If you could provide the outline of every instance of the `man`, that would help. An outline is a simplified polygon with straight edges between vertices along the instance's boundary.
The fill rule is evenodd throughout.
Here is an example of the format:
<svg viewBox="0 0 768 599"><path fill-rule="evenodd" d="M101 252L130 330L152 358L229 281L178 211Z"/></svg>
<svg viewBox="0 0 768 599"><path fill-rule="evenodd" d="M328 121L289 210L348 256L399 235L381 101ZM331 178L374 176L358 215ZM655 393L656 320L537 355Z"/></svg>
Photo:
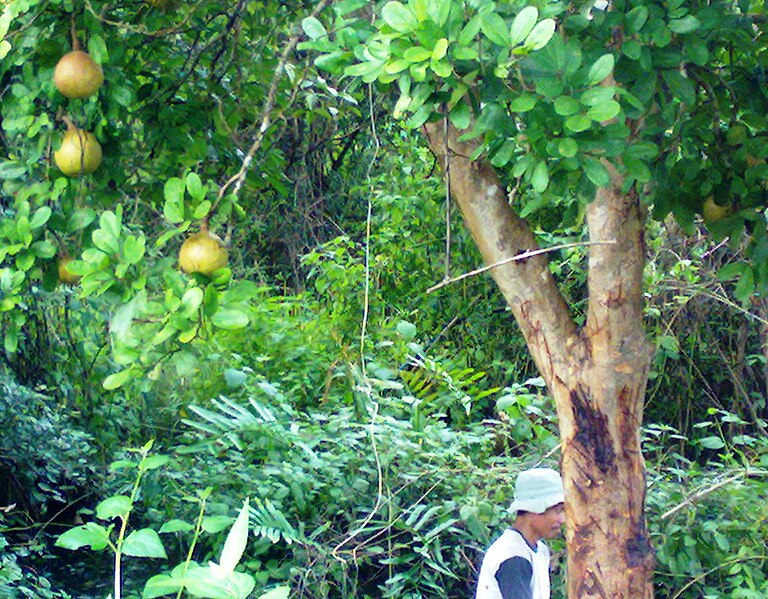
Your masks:
<svg viewBox="0 0 768 599"><path fill-rule="evenodd" d="M550 599L550 582L549 578L550 550L541 540L555 537L559 534L565 519L563 485L559 473L549 468L535 468L520 473L516 480L514 500L508 511L517 515L512 528L506 530L489 548L483 560L478 581L476 599Z"/></svg>

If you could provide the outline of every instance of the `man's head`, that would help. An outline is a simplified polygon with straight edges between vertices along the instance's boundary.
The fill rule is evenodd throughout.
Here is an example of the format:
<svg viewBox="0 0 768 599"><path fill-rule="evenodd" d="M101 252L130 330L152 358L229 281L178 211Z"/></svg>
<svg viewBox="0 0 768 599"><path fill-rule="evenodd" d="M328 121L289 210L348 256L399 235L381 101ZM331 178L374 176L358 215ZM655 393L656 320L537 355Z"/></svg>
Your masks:
<svg viewBox="0 0 768 599"><path fill-rule="evenodd" d="M558 472L548 468L534 468L520 473L516 480L514 500L508 511L517 513L517 523L523 523L534 538L550 538L558 535L564 522L564 496L562 480Z"/></svg>

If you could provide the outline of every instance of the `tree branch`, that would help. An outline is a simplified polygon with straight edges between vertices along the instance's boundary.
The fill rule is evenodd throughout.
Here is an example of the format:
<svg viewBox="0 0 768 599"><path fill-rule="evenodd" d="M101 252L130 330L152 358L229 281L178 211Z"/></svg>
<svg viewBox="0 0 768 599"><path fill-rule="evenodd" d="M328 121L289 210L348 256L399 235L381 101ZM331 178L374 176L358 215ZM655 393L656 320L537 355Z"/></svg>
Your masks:
<svg viewBox="0 0 768 599"><path fill-rule="evenodd" d="M451 177L451 195L462 212L465 221L486 263L493 266L491 273L518 322L536 364L550 387L557 377L563 379L568 376L568 365L574 359L571 355L579 341L577 328L569 313L566 303L549 270L547 259L539 249L534 235L528 224L509 205L506 192L493 167L484 160L471 161L470 157L476 147L476 143L459 141L460 132L451 124L447 130L447 138L442 121L425 125L423 131L431 150L445 170L445 161L450 161ZM519 254L530 252L526 259L516 259ZM446 142L450 152L445 152Z"/></svg>

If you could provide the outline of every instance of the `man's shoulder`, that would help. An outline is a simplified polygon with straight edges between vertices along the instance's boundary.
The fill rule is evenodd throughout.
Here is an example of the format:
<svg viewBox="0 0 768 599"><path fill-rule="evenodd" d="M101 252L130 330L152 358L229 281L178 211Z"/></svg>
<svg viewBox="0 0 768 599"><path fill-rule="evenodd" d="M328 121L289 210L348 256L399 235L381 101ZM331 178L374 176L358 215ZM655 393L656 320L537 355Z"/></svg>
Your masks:
<svg viewBox="0 0 768 599"><path fill-rule="evenodd" d="M491 545L486 554L493 556L498 563L512 557L521 557L530 561L531 550L524 538L519 532L512 529L506 529Z"/></svg>

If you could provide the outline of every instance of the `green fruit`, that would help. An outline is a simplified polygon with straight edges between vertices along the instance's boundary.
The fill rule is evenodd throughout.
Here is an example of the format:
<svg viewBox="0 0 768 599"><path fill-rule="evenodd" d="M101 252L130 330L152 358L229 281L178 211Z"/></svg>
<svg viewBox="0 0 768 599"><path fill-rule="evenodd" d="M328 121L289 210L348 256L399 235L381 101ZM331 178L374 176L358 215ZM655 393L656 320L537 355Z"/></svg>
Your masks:
<svg viewBox="0 0 768 599"><path fill-rule="evenodd" d="M710 223L718 221L726 217L731 212L731 207L718 204L715 202L713 196L708 196L704 202L702 211L705 223Z"/></svg>
<svg viewBox="0 0 768 599"><path fill-rule="evenodd" d="M89 54L81 50L75 50L64 55L56 65L54 73L54 83L58 90L66 97L84 99L96 93L104 81L102 68L91 58Z"/></svg>
<svg viewBox="0 0 768 599"><path fill-rule="evenodd" d="M207 230L203 230L188 237L182 245L179 255L179 264L186 273L200 273L210 277L216 271L226 266L228 262L228 253L220 238Z"/></svg>
<svg viewBox="0 0 768 599"><path fill-rule="evenodd" d="M60 148L54 152L54 160L59 169L66 175L74 177L91 173L97 169L102 159L102 148L92 133L70 126L63 139Z"/></svg>
<svg viewBox="0 0 768 599"><path fill-rule="evenodd" d="M68 256L64 256L58 259L58 278L61 283L73 285L77 284L80 281L81 277L69 271L67 266L72 260L72 258Z"/></svg>

